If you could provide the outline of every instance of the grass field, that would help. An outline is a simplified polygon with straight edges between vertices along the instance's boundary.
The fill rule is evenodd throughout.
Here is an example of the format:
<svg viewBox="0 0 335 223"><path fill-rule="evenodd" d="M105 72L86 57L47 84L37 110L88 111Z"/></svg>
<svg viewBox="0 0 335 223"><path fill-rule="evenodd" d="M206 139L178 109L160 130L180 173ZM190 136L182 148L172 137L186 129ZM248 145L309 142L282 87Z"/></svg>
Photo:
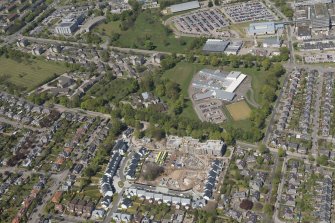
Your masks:
<svg viewBox="0 0 335 223"><path fill-rule="evenodd" d="M251 22L247 22L245 23L240 23L236 24L232 23L229 28L233 30L234 30L239 33L240 36L245 37L246 37L246 29L249 27L250 23Z"/></svg>
<svg viewBox="0 0 335 223"><path fill-rule="evenodd" d="M189 99L188 93L188 89L194 74L207 66L199 64L193 64L184 62L180 62L182 63L179 63L173 68L167 71L163 74L163 78L166 78L171 80L181 85L180 86L183 94L187 99L186 104L185 102L186 106L184 109L182 114L180 115L182 116L194 119L198 119L198 117L194 109L191 100Z"/></svg>
<svg viewBox="0 0 335 223"><path fill-rule="evenodd" d="M243 100L243 101L236 102L228 105L226 105L226 107L232 117L234 121L238 121L247 119L250 117L251 111L251 110L247 103Z"/></svg>
<svg viewBox="0 0 335 223"><path fill-rule="evenodd" d="M195 74L200 70L209 66L204 65L200 64L195 64L184 62L180 62L182 63L179 63L173 68L165 72L163 76L179 84L180 84L182 91L183 94L188 95L188 89L192 79Z"/></svg>
<svg viewBox="0 0 335 223"><path fill-rule="evenodd" d="M206 67L205 65L188 63L184 62L180 62L182 63L179 63L173 68L167 71L163 74L163 78L167 78L179 84L181 88L182 94L187 98L186 105L181 116L188 117L194 119L198 119L198 117L195 111L194 110L191 100L189 98L188 92L188 88L192 80L194 74L195 74L200 70Z"/></svg>
<svg viewBox="0 0 335 223"><path fill-rule="evenodd" d="M31 60L27 61L17 62L13 60L2 57L0 59L0 76L5 77L10 82L18 86L23 87L29 91L35 88L47 80L51 78L56 74L58 75L63 73L69 70L62 64L58 64L53 62L49 62L38 59Z"/></svg>
<svg viewBox="0 0 335 223"><path fill-rule="evenodd" d="M161 18L157 11L146 10L139 15L136 20L134 25L126 31L121 31L119 27L120 21L111 22L107 24L102 24L96 27L95 31L99 33L103 36L109 36L113 33L118 33L122 36L115 42L111 45L122 47L135 47L139 48L144 49L144 45L140 43L148 39L153 42L154 50L160 51L175 52L182 52L186 50L193 38L189 37L184 37L176 38L173 33L167 34Z"/></svg>

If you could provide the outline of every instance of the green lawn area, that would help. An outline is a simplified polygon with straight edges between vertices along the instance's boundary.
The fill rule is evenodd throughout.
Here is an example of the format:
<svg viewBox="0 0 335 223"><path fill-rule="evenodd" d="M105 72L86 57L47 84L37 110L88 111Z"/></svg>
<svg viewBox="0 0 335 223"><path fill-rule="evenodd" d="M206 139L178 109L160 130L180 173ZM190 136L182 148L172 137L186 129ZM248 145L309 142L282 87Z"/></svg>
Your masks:
<svg viewBox="0 0 335 223"><path fill-rule="evenodd" d="M182 91L183 94L188 96L188 89L192 79L195 74L200 70L210 66L199 64L183 62L179 62L175 67L171 69L166 71L163 75L163 77L165 77L179 84L180 84Z"/></svg>
<svg viewBox="0 0 335 223"><path fill-rule="evenodd" d="M246 37L246 29L249 27L250 23L251 22L247 22L243 23L231 24L229 28L234 30L239 33L242 37Z"/></svg>
<svg viewBox="0 0 335 223"><path fill-rule="evenodd" d="M23 87L29 91L32 90L44 82L53 77L54 74L60 75L68 70L64 64L60 64L52 62L48 62L40 59L35 59L23 60L21 63L13 60L2 57L0 59L0 76L5 78L1 78L1 82L5 79L14 84L20 87ZM0 81L0 85L2 84Z"/></svg>
<svg viewBox="0 0 335 223"><path fill-rule="evenodd" d="M167 78L179 84L180 84L181 90L182 90L182 94L185 95L186 99L186 105L181 115L181 116L190 118L194 119L198 119L196 112L194 111L192 103L188 95L188 88L192 80L194 74L195 74L200 70L209 66L199 64L195 64L184 62L182 62L177 64L174 68L168 70L163 74L163 78Z"/></svg>
<svg viewBox="0 0 335 223"><path fill-rule="evenodd" d="M224 67L223 70L230 71L237 70L235 71L240 71L248 76L250 76L252 79L252 83L251 81L252 88L254 91L254 98L257 103L260 103L260 91L264 83L264 75L266 75L266 72L262 70L259 70L259 71L255 68L240 68Z"/></svg>
<svg viewBox="0 0 335 223"><path fill-rule="evenodd" d="M223 111L227 119L228 124L229 123L231 123L235 126L233 127L244 129L249 129L252 125L252 121L251 123L250 119L246 119L237 121L234 121L234 120L225 106L223 106Z"/></svg>
<svg viewBox="0 0 335 223"><path fill-rule="evenodd" d="M163 26L163 21L158 11L151 10L147 10L140 13L136 20L134 25L125 31L121 31L119 27L120 21L111 22L107 24L102 24L96 27L95 31L103 35L109 36L113 33L118 33L122 36L111 45L122 47L128 48L128 47L145 49L143 42L148 39L150 39L155 47L154 50L160 51L173 52L180 53L186 51L188 45L189 45L193 38L189 37L184 37L176 38L173 33L168 34L164 25Z"/></svg>

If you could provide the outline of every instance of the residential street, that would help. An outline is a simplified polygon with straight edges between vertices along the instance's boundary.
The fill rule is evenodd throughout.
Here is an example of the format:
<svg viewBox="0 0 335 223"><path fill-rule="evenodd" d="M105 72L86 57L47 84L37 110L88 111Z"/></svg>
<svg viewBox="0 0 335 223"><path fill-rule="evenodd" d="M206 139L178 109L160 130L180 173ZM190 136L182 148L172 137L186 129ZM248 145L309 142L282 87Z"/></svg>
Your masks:
<svg viewBox="0 0 335 223"><path fill-rule="evenodd" d="M312 148L311 153L316 159L316 157L318 153L318 141L319 137L318 136L319 128L320 108L321 108L322 92L324 79L324 75L323 74L319 74L319 78L317 78L317 81L315 93L315 106L313 107L314 113L313 112L312 127L311 125L312 131L312 135L311 133L312 141Z"/></svg>
<svg viewBox="0 0 335 223"><path fill-rule="evenodd" d="M36 207L37 211L35 212L33 212L28 221L30 223L35 223L39 221L39 215L40 217L43 213L46 205L50 200L59 187L62 182L66 179L69 173L69 170L66 170L61 173L51 175L52 181L53 182L52 186L47 190L51 191L47 193L42 199L42 205L39 205Z"/></svg>

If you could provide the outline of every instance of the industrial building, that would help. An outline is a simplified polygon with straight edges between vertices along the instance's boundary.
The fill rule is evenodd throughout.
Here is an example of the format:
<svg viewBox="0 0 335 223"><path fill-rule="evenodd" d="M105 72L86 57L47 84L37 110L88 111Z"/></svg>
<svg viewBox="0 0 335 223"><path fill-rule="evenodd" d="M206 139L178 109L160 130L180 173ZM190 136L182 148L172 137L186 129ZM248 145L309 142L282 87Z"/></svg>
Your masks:
<svg viewBox="0 0 335 223"><path fill-rule="evenodd" d="M232 54L233 55L237 55L243 44L243 42L242 41L238 41L234 42L226 41L218 39L208 39L205 44L203 48L203 52L206 53L224 53L228 55Z"/></svg>
<svg viewBox="0 0 335 223"><path fill-rule="evenodd" d="M232 71L228 73L224 73L218 70L203 69L199 73L199 79L193 81L192 86L195 89L201 91L193 95L195 100L200 100L213 98L225 101L232 101L236 95L234 92L237 88L243 81L247 76L237 71Z"/></svg>
<svg viewBox="0 0 335 223"><path fill-rule="evenodd" d="M206 53L223 53L227 47L230 43L229 41L226 41L218 39L208 39L205 44L203 48L203 52Z"/></svg>
<svg viewBox="0 0 335 223"><path fill-rule="evenodd" d="M312 10L311 20L311 24L312 32L316 33L321 32L328 32L330 29L330 17L326 5L322 4L317 4L312 7L315 10Z"/></svg>
<svg viewBox="0 0 335 223"><path fill-rule="evenodd" d="M263 44L262 44L264 48L270 47L277 48L281 47L282 43L282 39L281 41L279 37L268 37L270 38L266 38L263 40Z"/></svg>
<svg viewBox="0 0 335 223"><path fill-rule="evenodd" d="M295 7L295 11L294 15L295 19L297 35L297 40L304 40L311 39L313 35L329 35L330 27L335 24L335 9L334 4L325 4L320 1L313 1L313 4L300 5Z"/></svg>
<svg viewBox="0 0 335 223"><path fill-rule="evenodd" d="M268 22L262 22L260 23L251 23L247 31L248 35L252 36L265 35L274 35L279 29L283 29L284 27L284 25L280 23Z"/></svg>
<svg viewBox="0 0 335 223"><path fill-rule="evenodd" d="M332 3L332 0L295 0L294 2L294 6L303 6L310 5L321 4L325 4Z"/></svg>
<svg viewBox="0 0 335 223"><path fill-rule="evenodd" d="M300 40L308 40L312 38L311 31L310 27L306 25L300 25L296 27L297 31L297 39Z"/></svg>
<svg viewBox="0 0 335 223"><path fill-rule="evenodd" d="M200 8L200 5L198 1L190 1L192 2L188 2L179 4L171 5L169 8L171 12L171 13L175 13L184 11L194 9Z"/></svg>
<svg viewBox="0 0 335 223"><path fill-rule="evenodd" d="M70 35L76 31L81 23L85 20L84 19L83 15L74 15L72 14L62 19L61 23L60 23L55 27L55 31L57 34Z"/></svg>
<svg viewBox="0 0 335 223"><path fill-rule="evenodd" d="M242 48L243 42L241 41L233 41L235 42L230 42L230 43L224 52L225 54L230 55L237 55L241 48Z"/></svg>

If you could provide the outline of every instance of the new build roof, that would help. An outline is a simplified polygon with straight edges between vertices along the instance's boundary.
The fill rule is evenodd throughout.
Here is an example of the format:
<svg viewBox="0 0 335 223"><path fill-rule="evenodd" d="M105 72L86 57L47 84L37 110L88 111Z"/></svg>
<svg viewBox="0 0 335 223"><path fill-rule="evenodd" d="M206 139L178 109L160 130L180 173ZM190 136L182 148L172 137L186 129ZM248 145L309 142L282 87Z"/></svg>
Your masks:
<svg viewBox="0 0 335 223"><path fill-rule="evenodd" d="M220 100L231 101L232 101L235 96L235 93L228 92L223 90L211 90L204 93L201 93L195 94L195 100L200 100L209 98L213 98L212 97Z"/></svg>
<svg viewBox="0 0 335 223"><path fill-rule="evenodd" d="M200 5L198 1L190 1L192 2L180 3L182 4L177 4L170 6L170 9L172 13L179 12L192 9L200 8Z"/></svg>
<svg viewBox="0 0 335 223"><path fill-rule="evenodd" d="M225 90L228 92L232 92L231 93L235 91L237 87L241 84L246 77L247 76L243 74L239 74L239 75L236 80L231 83Z"/></svg>

